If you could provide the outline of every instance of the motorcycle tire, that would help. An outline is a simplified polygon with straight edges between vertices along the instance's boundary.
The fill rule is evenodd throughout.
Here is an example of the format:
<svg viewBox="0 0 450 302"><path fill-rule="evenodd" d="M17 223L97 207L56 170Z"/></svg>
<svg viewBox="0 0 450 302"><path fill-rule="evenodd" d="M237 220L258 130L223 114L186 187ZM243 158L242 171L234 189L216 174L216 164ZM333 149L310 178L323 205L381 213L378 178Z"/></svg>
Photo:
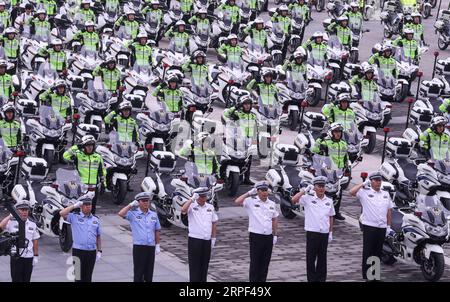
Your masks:
<svg viewBox="0 0 450 302"><path fill-rule="evenodd" d="M323 0L317 0L316 4L315 8L316 7L317 12L319 12L323 11L323 10L325 6L325 1Z"/></svg>
<svg viewBox="0 0 450 302"><path fill-rule="evenodd" d="M116 185L113 187L112 192L114 203L118 205L122 203L125 199L127 192L127 181L122 179L117 179Z"/></svg>
<svg viewBox="0 0 450 302"><path fill-rule="evenodd" d="M228 195L231 196L236 196L239 186L240 182L239 181L239 173L235 172L230 172L230 174L228 178L227 179L227 183Z"/></svg>
<svg viewBox="0 0 450 302"><path fill-rule="evenodd" d="M54 158L54 150L46 150L43 155L43 159L46 160L49 172L51 169L53 164Z"/></svg>
<svg viewBox="0 0 450 302"><path fill-rule="evenodd" d="M441 277L444 271L444 267L445 263L444 259L444 255L433 252L430 253L430 258L427 260L426 258L421 264L421 270L424 277L427 281L431 281L433 282L438 281ZM431 268L428 266L432 266Z"/></svg>
<svg viewBox="0 0 450 302"><path fill-rule="evenodd" d="M292 219L295 218L296 214L292 211L292 209L288 207L283 205L284 204L280 204L280 209L283 216L284 217L288 219Z"/></svg>
<svg viewBox="0 0 450 302"><path fill-rule="evenodd" d="M358 64L357 63L359 59L359 54L357 50L350 52L350 56L349 61L354 64Z"/></svg>
<svg viewBox="0 0 450 302"><path fill-rule="evenodd" d="M289 114L289 122L290 130L294 131L295 130L298 128L299 118L299 116L298 111L291 111Z"/></svg>
<svg viewBox="0 0 450 302"><path fill-rule="evenodd" d="M72 230L69 224L63 224L62 229L60 232L59 238L59 242L61 250L64 252L69 252L69 251L72 247L73 242L72 235Z"/></svg>
<svg viewBox="0 0 450 302"><path fill-rule="evenodd" d="M437 42L438 46L438 47L440 50L444 50L447 49L448 45L447 43L446 43L439 37Z"/></svg>
<svg viewBox="0 0 450 302"><path fill-rule="evenodd" d="M380 259L383 264L388 265L392 265L397 261L394 256L391 255L383 251L382 251Z"/></svg>
<svg viewBox="0 0 450 302"><path fill-rule="evenodd" d="M161 226L165 228L167 228L171 227L172 224L167 220L167 217L162 215L158 213L158 218Z"/></svg>
<svg viewBox="0 0 450 302"><path fill-rule="evenodd" d="M313 97L308 99L309 106L313 107L317 105L320 101L321 97L321 89L315 87Z"/></svg>
<svg viewBox="0 0 450 302"><path fill-rule="evenodd" d="M428 2L432 5L431 6L433 9L436 8L437 2L439 1L435 0L431 0Z"/></svg>
<svg viewBox="0 0 450 302"><path fill-rule="evenodd" d="M282 64L283 63L283 59L281 54L278 54L274 56L273 59L273 65L274 67Z"/></svg>
<svg viewBox="0 0 450 302"><path fill-rule="evenodd" d="M277 5L278 5L282 2L280 0L276 0L273 2Z"/></svg>
<svg viewBox="0 0 450 302"><path fill-rule="evenodd" d="M259 157L265 159L263 158L267 158L268 155L267 140L268 142L267 138L263 137L262 136L262 140L258 141L257 149ZM261 151L261 146L264 146L265 149L266 147L265 154L261 153L264 151L262 149Z"/></svg>
<svg viewBox="0 0 450 302"><path fill-rule="evenodd" d="M369 21L370 19L370 17L371 13L370 15L369 10L366 6L364 9L363 18L364 21Z"/></svg>
<svg viewBox="0 0 450 302"><path fill-rule="evenodd" d="M423 11L422 15L424 19L428 19L431 15L431 7L427 6L426 6Z"/></svg>
<svg viewBox="0 0 450 302"><path fill-rule="evenodd" d="M399 103L403 102L403 101L408 95L409 89L408 85L404 85L401 87L400 96L399 102L401 102Z"/></svg>
<svg viewBox="0 0 450 302"><path fill-rule="evenodd" d="M391 38L393 34L386 29L384 29L383 34L385 38L389 39Z"/></svg>
<svg viewBox="0 0 450 302"><path fill-rule="evenodd" d="M376 133L374 132L372 132L368 134L369 136L369 142L367 146L363 148L366 149L363 151L367 154L371 154L374 150L376 145Z"/></svg>

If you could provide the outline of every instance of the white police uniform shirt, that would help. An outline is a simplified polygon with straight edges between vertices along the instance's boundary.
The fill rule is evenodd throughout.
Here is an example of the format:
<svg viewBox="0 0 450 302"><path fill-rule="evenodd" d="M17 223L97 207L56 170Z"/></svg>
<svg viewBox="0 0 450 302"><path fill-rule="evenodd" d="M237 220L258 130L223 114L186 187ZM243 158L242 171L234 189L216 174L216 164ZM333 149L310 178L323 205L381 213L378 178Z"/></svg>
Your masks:
<svg viewBox="0 0 450 302"><path fill-rule="evenodd" d="M214 209L214 206L206 202L202 207L196 201L191 203L187 212L188 218L188 226L189 232L188 236L192 238L200 239L205 240L210 240L212 232L212 224L218 221L218 217Z"/></svg>
<svg viewBox="0 0 450 302"><path fill-rule="evenodd" d="M19 252L22 258L34 258L33 245L32 240L36 240L40 238L40 236L36 224L28 219L26 220L25 227L25 237L28 241L28 245L24 249L20 248ZM19 230L18 221L13 218L7 223L4 231L11 233L17 233ZM15 253L17 248L13 247L11 252Z"/></svg>
<svg viewBox="0 0 450 302"><path fill-rule="evenodd" d="M387 228L387 214L388 210L394 207L393 203L388 192L384 190L376 191L371 188L361 188L356 195L362 206L361 223L364 225L380 228Z"/></svg>
<svg viewBox="0 0 450 302"><path fill-rule="evenodd" d="M313 195L303 195L300 199L299 203L304 207L305 215L305 231L314 232L325 233L329 233L330 227L330 217L335 216L335 211L332 199L325 196L321 199L315 194Z"/></svg>
<svg viewBox="0 0 450 302"><path fill-rule="evenodd" d="M252 233L260 234L265 235L271 235L273 231L272 228L272 219L278 217L279 213L276 209L276 206L274 202L268 199L264 202L262 201L257 197L248 197L244 200L243 205L246 210L249 217L249 226L248 231Z"/></svg>

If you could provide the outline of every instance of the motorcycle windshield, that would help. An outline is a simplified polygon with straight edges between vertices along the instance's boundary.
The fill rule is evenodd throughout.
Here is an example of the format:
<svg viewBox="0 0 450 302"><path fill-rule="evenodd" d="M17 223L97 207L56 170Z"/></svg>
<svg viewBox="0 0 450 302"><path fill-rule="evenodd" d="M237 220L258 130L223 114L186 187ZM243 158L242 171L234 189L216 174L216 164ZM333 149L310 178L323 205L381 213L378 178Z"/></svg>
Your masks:
<svg viewBox="0 0 450 302"><path fill-rule="evenodd" d="M40 106L39 110L39 114L40 122L42 125L48 129L50 129L54 130L59 129L64 125L65 121L59 114L55 113L52 107L48 106Z"/></svg>
<svg viewBox="0 0 450 302"><path fill-rule="evenodd" d="M343 51L344 49L344 47L337 36L334 35L330 37L328 41L328 47L334 49L340 50Z"/></svg>
<svg viewBox="0 0 450 302"><path fill-rule="evenodd" d="M248 45L248 50L255 53L261 54L265 53L264 47L255 42L253 38Z"/></svg>
<svg viewBox="0 0 450 302"><path fill-rule="evenodd" d="M100 89L95 89L92 82L93 81L89 82L88 83L88 96L96 103L104 105L107 105L108 101L111 97L111 93L109 91Z"/></svg>
<svg viewBox="0 0 450 302"><path fill-rule="evenodd" d="M163 109L160 110L151 112L149 116L151 120L152 120L159 124L166 124L164 125L170 124L174 117L174 116L172 113L168 112Z"/></svg>
<svg viewBox="0 0 450 302"><path fill-rule="evenodd" d="M268 119L276 119L280 116L281 112L281 109L279 105L264 105L260 99L259 103L258 112L263 116Z"/></svg>
<svg viewBox="0 0 450 302"><path fill-rule="evenodd" d="M303 94L305 94L308 87L308 83L306 82L304 77L302 73L292 71L288 71L286 75L287 83L288 88L292 90L296 93Z"/></svg>
<svg viewBox="0 0 450 302"><path fill-rule="evenodd" d="M444 226L446 223L446 219L444 214L443 207L439 200L436 196L425 196L425 197L421 204L418 205L418 207L422 212L422 219L432 225L439 226Z"/></svg>
<svg viewBox="0 0 450 302"><path fill-rule="evenodd" d="M0 163L1 165L6 164L13 154L11 150L6 146L3 139L1 137L0 140Z"/></svg>
<svg viewBox="0 0 450 302"><path fill-rule="evenodd" d="M349 121L346 123L344 123L344 140L350 145L357 145L360 141L359 132L357 129L356 125L353 121Z"/></svg>
<svg viewBox="0 0 450 302"><path fill-rule="evenodd" d="M209 87L207 86L201 85L197 85L193 83L192 82L191 91L193 93L197 96L203 99L205 98L206 99L205 101L208 101L209 93ZM197 100L199 101L203 101L204 100Z"/></svg>
<svg viewBox="0 0 450 302"><path fill-rule="evenodd" d="M380 102L372 101L365 101L367 102L363 102L363 107L369 111L369 112L376 113L381 113L382 111L381 103Z"/></svg>
<svg viewBox="0 0 450 302"><path fill-rule="evenodd" d="M308 52L308 56L307 63L312 66L318 66L324 68L326 68L326 64L325 60L323 60L319 58L315 58L313 57L311 52Z"/></svg>
<svg viewBox="0 0 450 302"><path fill-rule="evenodd" d="M247 151L251 144L251 138L247 138L244 133L243 129L237 125L233 125L230 123L225 129L225 141L227 153L230 157L241 158L246 157Z"/></svg>
<svg viewBox="0 0 450 302"><path fill-rule="evenodd" d="M135 143L131 142L127 142L121 141L120 142L118 133L114 131L111 131L109 135L109 141L111 145L111 151L120 157L130 158L133 157L137 150Z"/></svg>
<svg viewBox="0 0 450 302"><path fill-rule="evenodd" d="M231 27L232 23L232 16L231 12L227 11L223 12L223 15L221 21L222 19L223 24L227 27Z"/></svg>
<svg viewBox="0 0 450 302"><path fill-rule="evenodd" d="M316 171L316 176L323 176L327 178L327 183L335 184L342 175L343 174L342 170L338 169L333 162L330 157L318 155L314 155L313 160L313 167Z"/></svg>
<svg viewBox="0 0 450 302"><path fill-rule="evenodd" d="M58 191L66 196L71 199L76 199L83 195L87 190L87 186L81 182L81 178L76 170L70 170L59 168L56 172L56 183L58 186Z"/></svg>
<svg viewBox="0 0 450 302"><path fill-rule="evenodd" d="M211 175L201 174L198 173L198 170L196 164L192 162L186 162L185 165L185 175L188 179L187 184L194 188L204 187L208 187L208 188L212 187L215 182L215 177Z"/></svg>
<svg viewBox="0 0 450 302"><path fill-rule="evenodd" d="M54 81L58 78L58 74L55 70L51 69L48 63L43 63L45 64L41 64L38 70L38 75L43 78L52 82L53 83L52 81Z"/></svg>
<svg viewBox="0 0 450 302"><path fill-rule="evenodd" d="M174 39L172 39L169 44L169 45L168 49L173 52L180 53L184 55L185 56L189 54L188 51L188 50L185 45L182 45L177 43L176 44Z"/></svg>
<svg viewBox="0 0 450 302"><path fill-rule="evenodd" d="M378 85L384 88L385 89L394 89L395 87L395 78L392 76L386 75L380 68L378 71L378 82L377 80Z"/></svg>
<svg viewBox="0 0 450 302"><path fill-rule="evenodd" d="M279 23L280 22L276 22L272 24L272 32L278 39L282 39L284 35L284 33L283 24Z"/></svg>
<svg viewBox="0 0 450 302"><path fill-rule="evenodd" d="M94 51L85 49L84 45L80 51L80 55L84 56L87 59L94 61L99 59L98 53Z"/></svg>

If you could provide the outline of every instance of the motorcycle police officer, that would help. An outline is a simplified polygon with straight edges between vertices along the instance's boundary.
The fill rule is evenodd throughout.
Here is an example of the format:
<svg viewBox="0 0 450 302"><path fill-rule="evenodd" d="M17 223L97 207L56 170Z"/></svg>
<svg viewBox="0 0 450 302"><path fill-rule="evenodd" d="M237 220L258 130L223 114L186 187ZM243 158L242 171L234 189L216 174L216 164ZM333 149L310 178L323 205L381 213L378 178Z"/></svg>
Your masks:
<svg viewBox="0 0 450 302"><path fill-rule="evenodd" d="M240 196L235 201L236 204L245 208L249 217L249 227L250 257L249 282L266 282L273 246L277 243L278 221L278 212L275 204L272 200L268 199L269 191L269 186L267 182L262 181L255 184L254 188Z"/></svg>
<svg viewBox="0 0 450 302"><path fill-rule="evenodd" d="M308 5L307 0L298 0L298 2L290 3L288 7L290 11L292 16L301 16L304 21L307 25L312 21L310 9Z"/></svg>
<svg viewBox="0 0 450 302"><path fill-rule="evenodd" d="M181 210L181 215L187 215L189 232L188 239L188 253L190 282L206 282L210 258L212 249L215 247L216 240L218 216L217 215L212 204L206 202L210 193L210 189L206 187L199 187L201 188L194 189L192 198L185 202Z"/></svg>
<svg viewBox="0 0 450 302"><path fill-rule="evenodd" d="M291 72L291 76L295 79L302 79L307 82L307 66L306 62L307 56L306 50L301 46L299 46L292 55L293 59L290 60L292 61L286 60L283 65L282 68L286 73L286 71L290 71Z"/></svg>
<svg viewBox="0 0 450 302"><path fill-rule="evenodd" d="M228 43L223 43L219 48L217 52L218 54L218 60L225 63L240 64L241 62L243 50L238 44L238 39L237 35L231 33L228 37Z"/></svg>
<svg viewBox="0 0 450 302"><path fill-rule="evenodd" d="M168 78L166 83L159 84L151 95L157 97L158 101L163 102L168 110L173 113L179 113L183 108L183 92L179 88L179 79L177 75L172 74Z"/></svg>
<svg viewBox="0 0 450 302"><path fill-rule="evenodd" d="M4 102L5 102L12 99L15 89L13 84L13 80L11 75L6 73L8 64L6 60L0 60L0 97L4 98Z"/></svg>
<svg viewBox="0 0 450 302"><path fill-rule="evenodd" d="M348 17L348 25L352 32L355 33L362 31L363 17L359 9L359 4L356 2L351 2L350 5L350 10L344 13L344 15Z"/></svg>
<svg viewBox="0 0 450 302"><path fill-rule="evenodd" d="M430 127L421 134L419 138L419 145L422 150L424 154L429 160L432 156L434 160L442 160L447 158L450 146L450 137L445 131L445 127L447 123L447 118L440 116L436 116L432 119Z"/></svg>
<svg viewBox="0 0 450 302"><path fill-rule="evenodd" d="M410 28L405 28L403 31L403 37L399 36L396 40L393 41L393 45L396 46L401 47L404 55L406 59L411 59L414 63L418 58L418 43L414 38L414 30Z"/></svg>
<svg viewBox="0 0 450 302"><path fill-rule="evenodd" d="M6 3L3 1L1 1L0 4L0 25L2 25L4 29L11 25L9 24L11 23L9 11L7 10L6 9Z"/></svg>
<svg viewBox="0 0 450 302"><path fill-rule="evenodd" d="M125 16L121 16L114 24L114 26L115 30L119 30L122 25L125 33L130 34L132 39L135 39L139 31L139 28L140 24L135 19L135 13L133 10L129 9L125 12Z"/></svg>
<svg viewBox="0 0 450 302"><path fill-rule="evenodd" d="M381 51L376 53L369 58L368 63L373 65L373 64L377 65L378 69L382 71L384 75L384 76L388 77L393 76L391 77L397 78L397 64L396 60L392 57L393 53L393 48L389 45L386 44L382 46Z"/></svg>
<svg viewBox="0 0 450 302"><path fill-rule="evenodd" d="M225 0L227 1L223 3L217 7L218 11L223 13L224 15L229 14L231 18L232 29L231 32L236 34L238 33L240 21L241 17L239 11L240 9L236 4L235 0Z"/></svg>
<svg viewBox="0 0 450 302"><path fill-rule="evenodd" d="M134 282L152 282L153 277L155 254L160 254L160 234L161 226L156 212L150 210L150 204L152 197L152 193L147 192L143 192L136 195L133 201L119 211L118 215L130 222L133 241L133 255L134 277Z"/></svg>
<svg viewBox="0 0 450 302"><path fill-rule="evenodd" d="M274 75L272 69L267 68L263 68L261 75L263 82L261 83L257 83L256 79L252 79L246 86L247 90L252 90L256 83L256 87L253 92L258 99L259 97L263 105L275 105L278 101L278 90L276 86L273 82Z"/></svg>
<svg viewBox="0 0 450 302"><path fill-rule="evenodd" d="M85 50L92 51L94 52L99 51L100 45L99 40L100 42L99 36L97 32L95 32L95 23L92 21L87 21L85 24L85 30L75 33L73 39L75 41L79 40L84 47Z"/></svg>
<svg viewBox="0 0 450 302"><path fill-rule="evenodd" d="M187 72L191 72L191 85L199 87L209 87L209 84L211 81L209 73L209 68L206 62L206 55L202 50L197 50L192 57L193 60L190 60L182 66L183 71Z"/></svg>
<svg viewBox="0 0 450 302"><path fill-rule="evenodd" d="M306 41L303 45L303 46L311 55L314 60L324 61L326 59L327 45L323 40L323 33L318 31L315 31L311 38Z"/></svg>
<svg viewBox="0 0 450 302"><path fill-rule="evenodd" d="M251 39L252 43L253 43L258 46L259 46L265 50L267 50L267 33L264 27L264 20L260 18L257 18L247 26L244 30L244 34L249 35Z"/></svg>
<svg viewBox="0 0 450 302"><path fill-rule="evenodd" d="M348 82L355 87L361 100L362 101L373 101L376 94L378 90L378 86L374 78L374 68L367 63L366 61L361 64L362 69L362 73L360 75L356 75Z"/></svg>
<svg viewBox="0 0 450 302"><path fill-rule="evenodd" d="M128 46L131 51L131 64L133 67L140 66L153 66L152 49L147 43L148 41L148 35L144 32L138 32L136 39L139 41L133 43Z"/></svg>
<svg viewBox="0 0 450 302"><path fill-rule="evenodd" d="M368 270L372 267L368 264L373 262L368 258L374 256L380 259L385 236L391 232L391 210L394 206L389 194L389 192L381 189L382 179L381 173L377 171L369 174L369 179L364 182L353 187L349 192L351 196L356 196L362 207L362 212L360 220L362 226L363 236L362 275L363 279L371 279L367 277L372 273Z"/></svg>
<svg viewBox="0 0 450 302"><path fill-rule="evenodd" d="M335 211L333 205L333 201L325 195L325 186L328 178L322 176L318 176L313 179L313 184L302 189L297 194L292 197L292 204L299 204L304 207L305 215L306 247L307 277L308 282L325 282L327 273L327 251L328 245L333 239L332 233Z"/></svg>
<svg viewBox="0 0 450 302"><path fill-rule="evenodd" d="M59 39L53 39L51 43L52 48L48 49L42 48L38 53L39 55L44 57L48 57L51 69L55 70L56 72L61 73L66 69L67 63L67 58L66 54L63 50L63 44L61 40Z"/></svg>
<svg viewBox="0 0 450 302"><path fill-rule="evenodd" d="M171 43L173 42L173 46L176 48L171 50L173 50L182 51L185 47L188 51L189 49L189 35L185 30L185 25L186 25L185 21L181 20L180 20L175 23L175 26L169 28L166 32L164 36L169 39L170 39Z"/></svg>
<svg viewBox="0 0 450 302"><path fill-rule="evenodd" d="M349 160L348 153L347 154L348 148L347 144L343 138L343 128L342 124L336 122L331 124L328 133L328 137L322 138L318 138L312 150L313 153L329 157L335 166L339 169L347 169ZM340 220L346 220L339 212L341 201L339 200L335 207L335 213L336 211L335 219Z"/></svg>
<svg viewBox="0 0 450 302"><path fill-rule="evenodd" d="M335 33L339 40L342 45L347 47L351 47L351 41L352 32L350 28L348 26L348 17L344 15L341 16L337 18L337 22L332 22L326 29L332 33Z"/></svg>
<svg viewBox="0 0 450 302"><path fill-rule="evenodd" d="M103 85L105 89L112 93L115 93L121 84L121 74L120 70L116 66L116 61L114 57L108 57L101 65L95 68L93 72L93 76L101 76Z"/></svg>
<svg viewBox="0 0 450 302"><path fill-rule="evenodd" d="M8 27L5 31L1 40L0 39L1 45L4 49L6 57L9 60L17 60L20 52L20 41L16 37L17 34L15 28L11 27Z"/></svg>
<svg viewBox="0 0 450 302"><path fill-rule="evenodd" d="M184 145L179 151L179 156L184 157L189 157L196 164L198 173L200 174L213 175L217 174L220 168L220 165L216 157L216 155L212 147L213 143L212 138L207 132L200 132L196 138L195 143L191 140L187 140Z"/></svg>
<svg viewBox="0 0 450 302"><path fill-rule="evenodd" d="M8 148L17 149L18 145L20 145L22 140L21 127L21 123L15 120L15 109L13 103L7 102L2 108L2 118L0 121L0 135L3 140L5 144Z"/></svg>
<svg viewBox="0 0 450 302"><path fill-rule="evenodd" d="M74 259L75 277L75 282L91 282L94 268L95 262L100 260L102 255L101 242L101 228L100 219L94 215L92 202L90 198L85 198L65 208L59 212L60 216L70 223L72 231L73 244L72 251L72 255ZM73 210L80 208L80 212L72 212Z"/></svg>
<svg viewBox="0 0 450 302"><path fill-rule="evenodd" d="M256 118L256 113L251 112L252 108L252 102L251 98L247 96L243 96L240 100L238 105L225 110L223 114L223 118L228 118L234 121L237 121L245 136L250 139L255 139L257 127ZM243 184L250 185L255 185L250 179L250 173L252 158L251 154L248 160L247 169L244 176L244 180ZM225 171L221 168L220 174L221 178L224 178ZM222 167L227 168L224 164Z"/></svg>
<svg viewBox="0 0 450 302"><path fill-rule="evenodd" d="M46 11L42 9L39 9L36 13L37 17L29 18L28 20L28 24L30 27L30 35L33 36L40 36L49 37L50 35L51 29L51 25L49 21L47 20Z"/></svg>
<svg viewBox="0 0 450 302"><path fill-rule="evenodd" d="M424 27L421 22L421 14L417 12L413 12L411 15L412 19L413 22L406 24L405 27L413 30L414 32L414 38L417 42L421 43L421 42L426 46L428 45L425 43L424 34Z"/></svg>
<svg viewBox="0 0 450 302"><path fill-rule="evenodd" d="M40 237L36 224L29 219L29 215L30 207L27 201L23 200L16 201L15 207L21 219L25 221L25 235L26 245L24 248L20 248L18 252L19 257L11 256L10 261L10 270L12 282L30 282L31 277L34 266L38 264L39 256L38 240ZM11 216L13 215L9 215L0 222L0 231L5 231L11 233L17 233L19 230L18 221ZM11 250L14 254L17 252L16 247Z"/></svg>
<svg viewBox="0 0 450 302"><path fill-rule="evenodd" d="M142 11L142 15L146 16L147 20L152 20L153 18L157 21L160 26L160 28L155 38L156 45L158 48L161 37L161 35L163 30L163 26L161 26L161 25L163 21L163 16L164 14L162 10L159 6L160 4L158 0L151 0L149 5L147 5Z"/></svg>
<svg viewBox="0 0 450 302"><path fill-rule="evenodd" d="M54 111L58 113L62 118L67 119L71 117L72 111L72 100L68 93L67 83L63 80L57 80L53 86L42 93L39 97L41 104L47 105L52 107Z"/></svg>
<svg viewBox="0 0 450 302"><path fill-rule="evenodd" d="M188 21L188 23L192 25L195 29L196 34L206 34L209 36L211 33L211 22L207 16L207 9L203 8L200 8L196 15L192 16Z"/></svg>
<svg viewBox="0 0 450 302"><path fill-rule="evenodd" d="M64 151L63 158L69 162L74 162L76 168L80 176L82 182L86 185L95 186L100 182L101 187L100 191L102 194L106 186L105 179L106 172L102 156L95 152L95 147L96 139L91 135L86 135L81 138L80 144L73 146L65 152ZM95 215L97 198L97 189L96 187L95 196L92 201L92 213Z"/></svg>
<svg viewBox="0 0 450 302"><path fill-rule="evenodd" d="M322 107L322 112L324 116L328 119L329 124L338 123L342 125L344 131L349 130L352 124L355 123L356 117L354 112L349 106L351 96L347 93L340 93L336 98L334 104L327 104Z"/></svg>
<svg viewBox="0 0 450 302"><path fill-rule="evenodd" d="M90 0L82 0L80 4L80 8L77 13L80 16L81 20L79 20L82 26L85 22L90 21L96 22L96 17L94 11L90 8L92 1Z"/></svg>
<svg viewBox="0 0 450 302"><path fill-rule="evenodd" d="M131 102L127 101L122 101L119 105L117 111L113 111L107 115L104 119L105 124L111 129L113 129L118 132L120 142L134 142L139 146L139 134L138 125L135 119L131 117L132 106Z"/></svg>

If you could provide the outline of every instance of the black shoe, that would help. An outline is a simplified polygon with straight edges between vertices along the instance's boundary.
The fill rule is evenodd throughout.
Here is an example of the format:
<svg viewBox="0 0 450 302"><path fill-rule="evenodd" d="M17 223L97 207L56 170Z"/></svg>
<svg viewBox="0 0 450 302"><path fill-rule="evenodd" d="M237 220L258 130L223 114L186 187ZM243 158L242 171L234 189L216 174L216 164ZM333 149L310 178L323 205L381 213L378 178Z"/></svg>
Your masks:
<svg viewBox="0 0 450 302"><path fill-rule="evenodd" d="M345 216L344 218L340 213L335 213L337 214L333 217L336 219L341 221L345 220Z"/></svg>
<svg viewBox="0 0 450 302"><path fill-rule="evenodd" d="M243 182L243 184L248 185L254 185L254 181L253 183L250 179L245 179Z"/></svg>

